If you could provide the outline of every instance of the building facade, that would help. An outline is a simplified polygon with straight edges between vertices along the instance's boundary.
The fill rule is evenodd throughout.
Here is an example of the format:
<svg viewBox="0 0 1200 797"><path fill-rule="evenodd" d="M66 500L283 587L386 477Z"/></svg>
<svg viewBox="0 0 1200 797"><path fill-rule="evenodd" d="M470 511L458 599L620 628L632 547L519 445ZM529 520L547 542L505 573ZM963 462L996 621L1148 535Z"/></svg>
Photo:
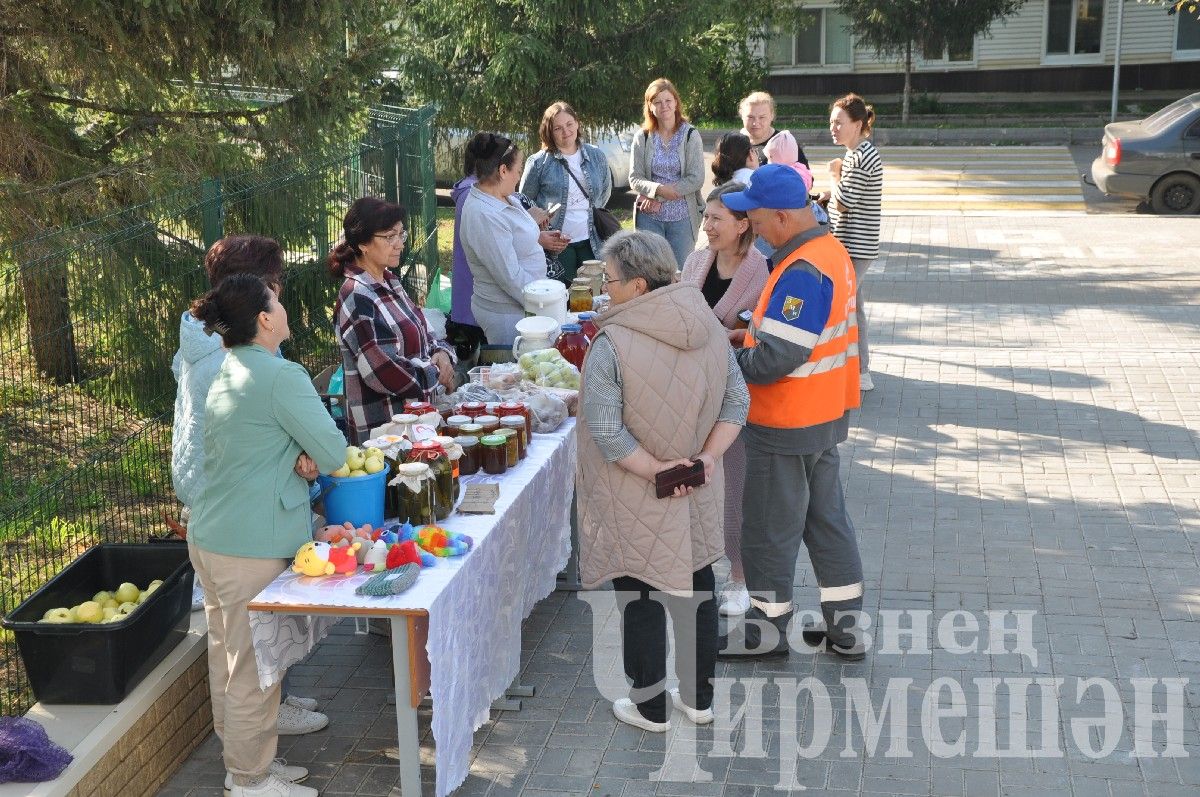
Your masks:
<svg viewBox="0 0 1200 797"><path fill-rule="evenodd" d="M1120 50L1121 90L1179 90L1183 93L1200 89L1200 20L1194 13L1167 14L1165 7L1126 0L1029 0L1011 16L994 22L988 34L942 44L939 52L914 52L912 85L917 92L1054 92L1107 91L1112 87L1112 66L1117 45L1118 4L1124 2ZM877 56L871 48L857 44L846 19L831 0L798 0L807 22L796 31L776 31L762 46L769 66L768 91L781 96L825 96L852 90L871 95L900 92L903 87L903 58Z"/></svg>

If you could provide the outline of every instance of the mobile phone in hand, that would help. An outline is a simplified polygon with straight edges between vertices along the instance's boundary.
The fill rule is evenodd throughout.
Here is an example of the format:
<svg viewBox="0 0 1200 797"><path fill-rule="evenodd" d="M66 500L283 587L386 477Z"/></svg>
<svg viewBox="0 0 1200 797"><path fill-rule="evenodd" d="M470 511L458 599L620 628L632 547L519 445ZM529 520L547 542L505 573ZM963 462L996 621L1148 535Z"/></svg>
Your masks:
<svg viewBox="0 0 1200 797"><path fill-rule="evenodd" d="M683 486L699 487L705 483L704 462L695 459L690 465L681 465L656 473L655 478L656 497L661 499L673 496L676 487Z"/></svg>
<svg viewBox="0 0 1200 797"><path fill-rule="evenodd" d="M546 211L549 216L555 215L562 207L561 203L554 203L547 208Z"/></svg>

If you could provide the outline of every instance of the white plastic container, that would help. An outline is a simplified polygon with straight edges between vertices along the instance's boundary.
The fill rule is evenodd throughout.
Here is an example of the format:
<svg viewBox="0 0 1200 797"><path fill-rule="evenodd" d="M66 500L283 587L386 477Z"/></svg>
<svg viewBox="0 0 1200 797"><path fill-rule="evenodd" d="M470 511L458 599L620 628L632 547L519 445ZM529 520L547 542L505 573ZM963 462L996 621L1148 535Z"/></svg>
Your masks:
<svg viewBox="0 0 1200 797"><path fill-rule="evenodd" d="M515 358L519 358L524 353L543 349L552 348L560 329L560 323L553 318L546 316L530 316L519 321L514 325L518 334L514 342L512 351Z"/></svg>
<svg viewBox="0 0 1200 797"><path fill-rule="evenodd" d="M523 289L524 301L524 308L527 316L545 316L551 318L559 325L565 323L567 310L567 289L561 282L552 279L534 280Z"/></svg>

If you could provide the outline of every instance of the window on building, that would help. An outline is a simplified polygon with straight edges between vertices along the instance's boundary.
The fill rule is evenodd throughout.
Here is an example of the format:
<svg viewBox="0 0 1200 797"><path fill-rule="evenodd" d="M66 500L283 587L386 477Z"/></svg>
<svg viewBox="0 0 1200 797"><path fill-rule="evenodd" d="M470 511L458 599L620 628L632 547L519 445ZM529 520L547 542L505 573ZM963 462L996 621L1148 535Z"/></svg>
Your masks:
<svg viewBox="0 0 1200 797"><path fill-rule="evenodd" d="M848 18L833 8L800 10L796 30L789 32L776 31L766 39L766 58L770 67L817 67L835 65L848 65L851 61L851 43Z"/></svg>
<svg viewBox="0 0 1200 797"><path fill-rule="evenodd" d="M1103 0L1047 0L1047 24L1046 55L1068 56L1099 54L1103 27Z"/></svg>
<svg viewBox="0 0 1200 797"><path fill-rule="evenodd" d="M1200 13L1190 13L1185 9L1177 13L1177 27L1175 48L1179 51L1200 51Z"/></svg>
<svg viewBox="0 0 1200 797"><path fill-rule="evenodd" d="M953 63L969 63L974 61L974 35L952 40L941 38L926 42L920 55L925 64Z"/></svg>

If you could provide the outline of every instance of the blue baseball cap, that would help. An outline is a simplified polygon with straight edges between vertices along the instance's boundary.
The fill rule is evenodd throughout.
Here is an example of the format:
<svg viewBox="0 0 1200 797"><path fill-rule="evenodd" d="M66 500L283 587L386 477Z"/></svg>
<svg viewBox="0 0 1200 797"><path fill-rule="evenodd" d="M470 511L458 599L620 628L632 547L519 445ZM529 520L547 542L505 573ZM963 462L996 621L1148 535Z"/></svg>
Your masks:
<svg viewBox="0 0 1200 797"><path fill-rule="evenodd" d="M723 194L720 198L725 205L732 210L743 212L760 208L779 209L798 209L808 206L808 189L802 177L788 165L780 164L767 164L755 170L752 175L749 188L745 191Z"/></svg>

